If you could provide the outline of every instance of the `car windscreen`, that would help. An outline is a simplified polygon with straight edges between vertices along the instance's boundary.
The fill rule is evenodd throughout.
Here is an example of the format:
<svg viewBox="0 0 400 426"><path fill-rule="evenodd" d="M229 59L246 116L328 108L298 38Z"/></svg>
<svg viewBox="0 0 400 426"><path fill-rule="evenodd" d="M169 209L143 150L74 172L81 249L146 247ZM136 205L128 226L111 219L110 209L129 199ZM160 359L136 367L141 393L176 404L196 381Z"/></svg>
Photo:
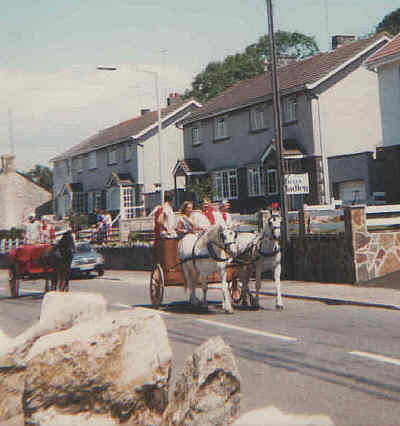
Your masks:
<svg viewBox="0 0 400 426"><path fill-rule="evenodd" d="M79 252L87 252L92 251L92 246L91 248L90 244L79 244L78 246L77 244L76 251Z"/></svg>

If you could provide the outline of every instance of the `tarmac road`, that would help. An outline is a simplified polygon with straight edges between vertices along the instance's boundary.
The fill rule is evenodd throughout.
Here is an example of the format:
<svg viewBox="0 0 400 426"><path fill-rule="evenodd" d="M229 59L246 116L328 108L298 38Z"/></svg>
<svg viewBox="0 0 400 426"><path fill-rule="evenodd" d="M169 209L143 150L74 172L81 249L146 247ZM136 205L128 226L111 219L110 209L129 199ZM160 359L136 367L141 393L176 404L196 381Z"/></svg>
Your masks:
<svg viewBox="0 0 400 426"><path fill-rule="evenodd" d="M220 289L209 290L209 308L194 310L186 302L188 296L181 287L166 288L166 300L160 311L166 323L174 355L174 373L181 369L185 359L197 346L211 336L220 335L232 348L241 371L243 392L242 413L254 408L272 405L287 413L304 414L324 414L330 417L336 425L393 426L400 424L400 380L399 289L312 283L284 282L282 286L285 308L284 312L275 312L273 296L274 288L271 282L265 281L263 287L262 309L258 311L237 307L234 316L222 313ZM150 304L148 293L149 272L107 271L103 278L77 279L71 282L71 291L101 292L106 298L110 309L122 310ZM0 270L0 328L9 335L17 335L39 317L42 285L28 282L22 283L22 298L9 299L5 272Z"/></svg>

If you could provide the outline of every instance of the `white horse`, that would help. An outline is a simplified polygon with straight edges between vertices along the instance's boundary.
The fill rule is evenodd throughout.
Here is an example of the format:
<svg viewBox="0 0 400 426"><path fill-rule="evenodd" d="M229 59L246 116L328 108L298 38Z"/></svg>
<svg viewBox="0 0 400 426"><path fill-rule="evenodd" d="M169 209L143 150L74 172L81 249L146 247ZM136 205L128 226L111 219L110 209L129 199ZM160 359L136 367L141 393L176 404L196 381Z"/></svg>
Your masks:
<svg viewBox="0 0 400 426"><path fill-rule="evenodd" d="M281 251L280 247L281 227L281 217L279 212L273 211L264 223L262 229L258 234L248 233L239 233L237 240L237 254L236 258L239 264L238 278L242 284L242 304L246 307L248 296L253 307L259 308L259 293L261 286L261 274L265 271L272 271L276 288L276 310L283 310L283 303L281 293L281 284L280 280L281 274ZM255 286L256 294L254 298L250 293L249 286L249 280L255 270Z"/></svg>
<svg viewBox="0 0 400 426"><path fill-rule="evenodd" d="M202 286L203 294L202 304L207 306L208 275L218 272L221 279L221 286L223 301L223 309L228 313L233 313L232 305L226 277L226 266L232 257L232 252L235 251L234 245L236 240L236 232L222 224L216 224L200 234L186 234L180 241L178 245L178 255L181 262L185 280L185 287L190 286L190 301L192 305L197 306L202 305L195 293L197 285L200 282Z"/></svg>

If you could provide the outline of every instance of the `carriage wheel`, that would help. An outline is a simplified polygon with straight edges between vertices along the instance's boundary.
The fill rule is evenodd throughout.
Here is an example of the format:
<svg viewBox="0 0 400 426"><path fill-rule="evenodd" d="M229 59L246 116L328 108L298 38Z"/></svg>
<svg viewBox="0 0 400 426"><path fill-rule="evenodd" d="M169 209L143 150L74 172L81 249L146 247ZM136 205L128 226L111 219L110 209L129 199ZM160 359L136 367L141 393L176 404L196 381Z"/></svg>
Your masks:
<svg viewBox="0 0 400 426"><path fill-rule="evenodd" d="M239 304L242 298L242 285L237 278L233 278L231 281L228 281L228 287L233 303L238 304Z"/></svg>
<svg viewBox="0 0 400 426"><path fill-rule="evenodd" d="M11 267L8 272L9 272L9 285L11 297L18 297L19 295L20 280L18 279L17 278L16 268L15 267Z"/></svg>
<svg viewBox="0 0 400 426"><path fill-rule="evenodd" d="M162 302L164 294L164 276L162 268L160 264L157 264L153 269L151 273L150 284L150 297L153 309L158 309Z"/></svg>

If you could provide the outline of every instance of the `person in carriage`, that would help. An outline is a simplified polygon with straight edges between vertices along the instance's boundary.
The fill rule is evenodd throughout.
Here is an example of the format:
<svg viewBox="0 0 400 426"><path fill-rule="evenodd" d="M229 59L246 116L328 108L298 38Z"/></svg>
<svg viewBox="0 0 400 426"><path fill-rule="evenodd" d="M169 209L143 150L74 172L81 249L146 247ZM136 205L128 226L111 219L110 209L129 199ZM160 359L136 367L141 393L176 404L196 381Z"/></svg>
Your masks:
<svg viewBox="0 0 400 426"><path fill-rule="evenodd" d="M180 215L179 216L177 226L177 231L179 236L183 236L188 233L194 233L202 231L205 228L198 225L199 220L196 220L196 216L199 213L193 211L193 201L185 201L179 210ZM205 223L206 227L208 226L208 223Z"/></svg>
<svg viewBox="0 0 400 426"><path fill-rule="evenodd" d="M27 245L32 245L39 244L40 242L40 225L38 221L36 221L36 217L35 213L30 213L28 216L28 220L24 225L23 238L24 236L24 243Z"/></svg>
<svg viewBox="0 0 400 426"><path fill-rule="evenodd" d="M174 195L172 191L166 191L164 194L164 203L158 207L155 211L154 216L154 223L155 245L157 248L160 238L173 238L177 237L176 229L177 227L177 222L176 217L173 211L172 204L174 199Z"/></svg>
<svg viewBox="0 0 400 426"><path fill-rule="evenodd" d="M40 243L43 244L52 244L54 243L56 239L56 235L55 230L53 226L46 217L42 216L40 223Z"/></svg>
<svg viewBox="0 0 400 426"><path fill-rule="evenodd" d="M218 210L215 210L214 215L215 219L217 223L223 223L229 228L233 228L234 224L230 212L229 214L230 207L230 203L228 199L224 199L220 204Z"/></svg>

